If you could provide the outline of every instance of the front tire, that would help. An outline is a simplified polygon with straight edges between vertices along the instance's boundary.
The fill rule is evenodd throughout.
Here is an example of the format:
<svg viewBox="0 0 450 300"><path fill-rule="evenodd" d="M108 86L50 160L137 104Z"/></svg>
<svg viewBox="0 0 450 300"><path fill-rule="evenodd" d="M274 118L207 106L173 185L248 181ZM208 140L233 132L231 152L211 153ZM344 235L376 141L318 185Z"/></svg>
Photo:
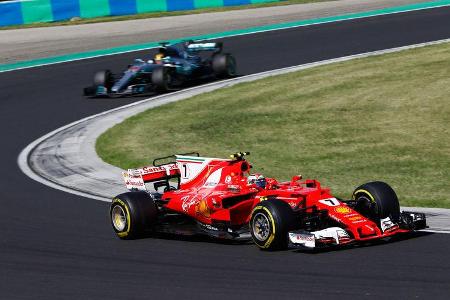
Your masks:
<svg viewBox="0 0 450 300"><path fill-rule="evenodd" d="M352 197L356 202L355 210L375 222L379 225L381 219L389 217L394 223L398 223L400 218L400 205L395 191L386 183L379 181L374 182L370 182L362 185L356 188Z"/></svg>
<svg viewBox="0 0 450 300"><path fill-rule="evenodd" d="M111 71L109 70L98 71L94 76L94 86L104 86L108 91L109 92L113 86L114 84L114 77Z"/></svg>
<svg viewBox="0 0 450 300"><path fill-rule="evenodd" d="M124 239L133 239L142 237L146 231L151 229L156 221L158 210L152 197L147 192L128 192L119 195L113 198L110 208L110 216L113 229L119 238Z"/></svg>
<svg viewBox="0 0 450 300"><path fill-rule="evenodd" d="M159 92L163 93L168 91L170 87L170 74L168 69L163 67L161 67L153 70L151 78L152 83L154 86L156 91Z"/></svg>
<svg viewBox="0 0 450 300"><path fill-rule="evenodd" d="M276 199L263 201L255 207L252 212L250 222L250 230L253 241L260 248L266 250L278 250L287 248L288 238L288 231L294 226L294 217L292 209L286 202Z"/></svg>

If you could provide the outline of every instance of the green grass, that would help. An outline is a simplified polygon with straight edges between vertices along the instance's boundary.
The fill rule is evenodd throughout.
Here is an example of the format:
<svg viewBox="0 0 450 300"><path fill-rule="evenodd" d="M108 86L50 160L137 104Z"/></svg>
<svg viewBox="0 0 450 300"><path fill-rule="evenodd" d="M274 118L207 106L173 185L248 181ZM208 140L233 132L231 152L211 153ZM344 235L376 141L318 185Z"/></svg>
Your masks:
<svg viewBox="0 0 450 300"><path fill-rule="evenodd" d="M217 7L197 9L195 10L178 11L145 13L132 15L118 16L111 16L92 18L62 21L41 23L35 23L29 24L0 27L0 30L17 29L29 28L44 27L58 26L75 25L96 23L105 22L122 21L139 19L154 18L195 14L229 11L263 7L282 6L286 5L333 1L337 0L284 0L286 1L253 4L237 6Z"/></svg>
<svg viewBox="0 0 450 300"><path fill-rule="evenodd" d="M324 66L234 86L147 111L131 118L107 131L97 140L97 152L107 162L125 168L147 165L154 157L198 150L203 156L226 157L235 151L250 151L254 171L278 178L288 179L295 174L317 179L334 191L336 195L348 198L355 186L371 180L382 180L392 185L398 194L402 205L450 208L450 43L433 46Z"/></svg>

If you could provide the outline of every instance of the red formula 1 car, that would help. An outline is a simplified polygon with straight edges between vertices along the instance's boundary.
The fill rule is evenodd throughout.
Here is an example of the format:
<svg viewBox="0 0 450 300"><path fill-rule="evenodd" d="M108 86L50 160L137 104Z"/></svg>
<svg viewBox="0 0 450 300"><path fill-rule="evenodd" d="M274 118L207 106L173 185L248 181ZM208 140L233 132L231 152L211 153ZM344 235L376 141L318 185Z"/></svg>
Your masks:
<svg viewBox="0 0 450 300"><path fill-rule="evenodd" d="M263 249L281 249L289 247L319 248L325 246L340 245L378 239L425 228L427 223L423 213L401 212L396 194L390 186L383 182L370 182L362 185L354 190L352 200L343 200L333 196L328 188L323 188L317 180L308 179L302 180L301 176L294 176L289 182L282 182L256 174L250 174L251 165L245 160L246 153L233 154L231 159L205 158L193 153L156 159L151 166L125 171L123 175L127 188L131 191L114 197L111 204L110 213L113 229L122 240L136 238L147 232L163 232L179 234L201 234L224 239L252 239L257 246ZM147 186L152 183L154 188L153 192L148 191ZM173 160L162 164L157 162Z"/></svg>

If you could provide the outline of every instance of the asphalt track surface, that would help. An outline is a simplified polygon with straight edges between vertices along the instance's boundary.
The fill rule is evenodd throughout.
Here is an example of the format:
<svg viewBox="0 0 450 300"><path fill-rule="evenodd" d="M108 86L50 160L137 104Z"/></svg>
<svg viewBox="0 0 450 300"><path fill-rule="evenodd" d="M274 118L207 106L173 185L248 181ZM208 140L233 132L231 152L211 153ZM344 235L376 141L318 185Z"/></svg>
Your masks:
<svg viewBox="0 0 450 300"><path fill-rule="evenodd" d="M349 249L316 253L301 253L290 251L272 253L260 251L252 245L223 243L200 238L184 239L169 237L122 241L115 237L109 223L108 204L57 191L33 181L21 173L16 162L19 152L32 141L56 128L90 115L140 99L86 100L80 96L82 87L89 84L91 75L98 69L111 68L117 72L124 67L135 57L150 57L150 52L146 51L61 64L0 74L0 130L2 139L0 150L1 179L0 198L0 299L107 299L216 298L317 298L321 296L329 298L435 298L446 299L450 293L450 234L419 234L399 241ZM450 7L421 11L236 37L225 39L226 48L238 58L240 73L245 74L364 52L442 39L450 37ZM149 132L149 139L156 134Z"/></svg>

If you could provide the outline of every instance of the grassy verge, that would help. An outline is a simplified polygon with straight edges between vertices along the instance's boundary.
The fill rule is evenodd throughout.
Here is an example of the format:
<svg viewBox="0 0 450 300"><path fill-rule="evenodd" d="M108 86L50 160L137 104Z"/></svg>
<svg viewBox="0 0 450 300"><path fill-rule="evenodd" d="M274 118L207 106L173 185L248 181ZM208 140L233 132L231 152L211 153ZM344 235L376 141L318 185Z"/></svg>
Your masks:
<svg viewBox="0 0 450 300"><path fill-rule="evenodd" d="M356 185L373 180L383 180L392 185L398 194L402 205L450 208L450 102L450 43L345 62L242 84L202 95L180 102L153 109L133 117L107 131L97 140L97 152L106 162L125 168L146 165L155 157L195 150L206 156L222 157L237 151L249 151L254 170L276 178L286 179L295 174L318 179L341 197L348 197Z"/></svg>
<svg viewBox="0 0 450 300"><path fill-rule="evenodd" d="M54 22L42 23L38 23L0 27L0 30L17 29L28 28L45 27L58 26L75 25L96 23L105 22L122 21L140 19L164 17L206 13L217 12L255 8L290 5L295 4L300 4L331 1L338 1L336 0L286 0L281 2L274 2L254 4L244 5L238 6L216 7L181 11L163 12L145 13L132 15L99 17L95 18L81 19Z"/></svg>

